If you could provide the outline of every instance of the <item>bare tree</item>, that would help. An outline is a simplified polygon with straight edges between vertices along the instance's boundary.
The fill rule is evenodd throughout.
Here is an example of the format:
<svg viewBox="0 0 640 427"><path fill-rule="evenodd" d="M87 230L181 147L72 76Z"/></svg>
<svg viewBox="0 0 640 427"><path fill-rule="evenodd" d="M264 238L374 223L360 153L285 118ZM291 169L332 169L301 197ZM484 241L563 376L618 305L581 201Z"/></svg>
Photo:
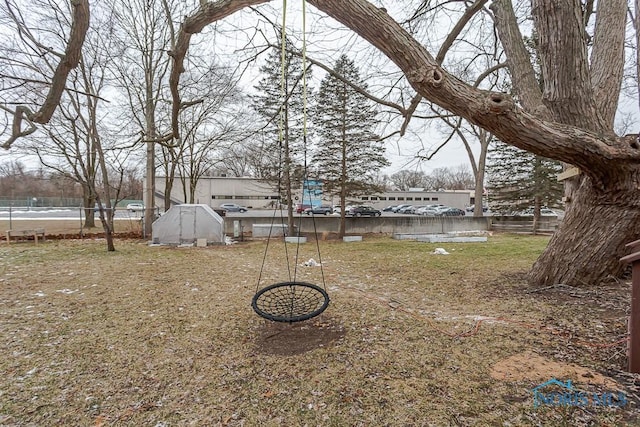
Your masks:
<svg viewBox="0 0 640 427"><path fill-rule="evenodd" d="M426 175L423 171L413 170L403 170L393 174L389 176L389 180L396 190L406 191L410 188L423 188L427 186L427 179Z"/></svg>
<svg viewBox="0 0 640 427"><path fill-rule="evenodd" d="M4 113L3 130L11 134L1 147L8 149L18 138L30 135L37 130L36 125L48 123L59 104L63 93L68 75L79 63L82 48L89 25L89 0L74 0L70 2L72 19L68 28L68 37L63 51L58 51L34 35L26 24L19 8L14 2L5 0L3 13L9 17L19 38L15 49L7 49L4 59L9 65L3 68L2 78L12 80L14 84L10 85L10 89L27 84L37 96L35 100L31 97L19 98L9 102L4 101L0 106ZM41 78L31 79L21 73L32 64L54 57L58 62L52 73ZM37 8L41 6L47 8L51 5L40 5L35 1L33 7ZM29 105L40 105L35 112ZM11 103L17 106L11 109ZM20 69L17 74L13 72Z"/></svg>
<svg viewBox="0 0 640 427"><path fill-rule="evenodd" d="M224 162L218 162L211 168L215 175L239 177L246 176L259 176L257 170L263 163L259 160L261 152L249 144L236 144L218 151L218 155L220 159L224 159Z"/></svg>
<svg viewBox="0 0 640 427"><path fill-rule="evenodd" d="M113 238L115 207L120 191L121 178L123 170L117 167L117 157L114 153L114 144L109 142L108 130L104 124L107 115L105 101L101 96L107 87L107 68L113 59L111 42L113 29L111 10L101 9L99 18L93 18L101 22L102 32L91 34L84 44L78 67L70 73L60 107L51 123L43 127L46 132L46 136L37 140L31 147L37 154L42 163L73 178L82 185L84 192L84 200L86 227L94 226L94 202L99 207L98 211L105 234L108 251L115 250ZM118 170L115 182L110 180L113 170Z"/></svg>
<svg viewBox="0 0 640 427"><path fill-rule="evenodd" d="M432 190L438 191L443 190L462 190L471 188L474 184L474 177L469 168L465 163L454 167L443 167L434 169L427 177L428 183L428 187Z"/></svg>
<svg viewBox="0 0 640 427"><path fill-rule="evenodd" d="M168 79L170 58L166 53L171 51L174 31L173 16L183 12L184 3L171 0L134 0L116 2L117 22L119 29L120 57L113 67L118 86L128 107L127 117L133 121L130 125L130 135L138 135L134 142L143 143L145 150L145 181L143 198L145 207L144 224L144 234L150 236L155 213L155 191L156 157L157 146L160 141L171 146L175 141L162 137L162 122L167 123L168 112L162 102L168 98Z"/></svg>
<svg viewBox="0 0 640 427"><path fill-rule="evenodd" d="M94 203L97 201L109 252L115 250L113 239L113 220L114 210L111 204L112 196L118 197L118 188L113 188L109 181L109 169L113 162L107 160L108 149L104 139L106 129L102 124L106 116L102 107L105 100L100 97L106 87L107 65L111 60L112 20L107 9L102 9L94 20L101 23L102 32L93 32L83 43L83 50L78 59L78 66L68 72L60 98L60 107L53 112L48 124L43 124L41 132L32 132L25 136L24 149L36 154L42 164L77 182L82 185L85 211L85 226L94 227ZM29 35L24 41L36 51L43 46L38 40L45 37L51 45L64 45L74 42L63 30L72 24L60 18L67 15L67 10L55 8L55 3L41 11L37 25L25 21L17 14L11 15L15 24ZM45 56L33 63L30 69L44 75L55 74L60 66Z"/></svg>
<svg viewBox="0 0 640 427"><path fill-rule="evenodd" d="M563 224L537 262L529 277L532 283L539 284L594 282L621 271L619 259L625 252L624 243L640 237L640 202L637 197L637 184L640 177L640 152L636 137L617 137L613 131L612 124L621 82L626 5L625 0L603 0L598 3L599 10L591 56L587 55L584 20L579 2L559 2L555 0L534 1L534 21L538 35L544 88L538 86L529 57L520 62L518 54L525 50L510 1L498 0L492 3L500 37L508 57L508 63L521 106L507 94L477 89L446 72L424 46L383 10L364 0L308 0L315 6L354 31L379 49L399 67L418 94L451 112L480 126L503 141L534 153L575 165L581 171ZM264 0L207 3L185 20L179 34L172 75L175 110L182 102L176 91L189 39L193 33L199 32L209 23L222 18L246 6L261 4ZM608 72L601 72L605 64Z"/></svg>
<svg viewBox="0 0 640 427"><path fill-rule="evenodd" d="M446 145L455 135L462 142L467 153L472 170L474 181L473 186L466 184L468 188L474 187L474 216L482 216L484 186L486 167L486 161L490 143L493 139L491 134L482 128L471 124L459 117L448 117L445 115L440 115L440 121L451 129L449 135L439 147ZM476 141L480 145L480 149L477 159L474 153L473 146ZM437 151L427 157L431 158Z"/></svg>
<svg viewBox="0 0 640 427"><path fill-rule="evenodd" d="M240 93L231 70L225 67L209 64L203 64L204 72L190 75L189 82L185 82L182 92L189 94L192 99L200 99L180 114L181 137L174 145L161 147L163 152L172 151L167 157L172 157L175 164L165 165L165 169L174 173L167 173L167 181L175 179L175 173L178 172L185 194L184 200L194 204L196 187L200 178L209 173L213 166L223 160L216 154L221 150L232 146L245 136L244 130L246 126L240 119L243 110Z"/></svg>

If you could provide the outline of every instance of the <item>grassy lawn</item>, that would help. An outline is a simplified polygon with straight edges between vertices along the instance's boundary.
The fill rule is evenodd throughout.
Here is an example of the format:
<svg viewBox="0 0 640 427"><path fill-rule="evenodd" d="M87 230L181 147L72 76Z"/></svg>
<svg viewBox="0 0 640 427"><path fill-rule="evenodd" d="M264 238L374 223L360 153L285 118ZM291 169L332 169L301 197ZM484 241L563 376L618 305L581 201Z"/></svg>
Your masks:
<svg viewBox="0 0 640 427"><path fill-rule="evenodd" d="M637 377L624 373L626 324L630 295L629 282L599 284L593 287L533 289L524 282L524 274L548 241L547 237L495 235L486 243L433 244L366 236L362 243L320 242L320 257L315 242L284 250L281 242L254 241L224 247L192 248L151 247L139 241L116 241L116 253L106 253L104 241L51 241L0 246L0 375L0 425L293 426L403 426L638 425ZM322 316L296 324L274 324L254 315L249 302L258 288L289 279L288 270L298 279L324 285L332 301ZM534 406L533 388L552 378L572 382L574 389L590 395L616 391L628 399L623 406ZM310 258L321 261L324 267L295 267ZM433 254L435 247L444 247L450 255Z"/></svg>

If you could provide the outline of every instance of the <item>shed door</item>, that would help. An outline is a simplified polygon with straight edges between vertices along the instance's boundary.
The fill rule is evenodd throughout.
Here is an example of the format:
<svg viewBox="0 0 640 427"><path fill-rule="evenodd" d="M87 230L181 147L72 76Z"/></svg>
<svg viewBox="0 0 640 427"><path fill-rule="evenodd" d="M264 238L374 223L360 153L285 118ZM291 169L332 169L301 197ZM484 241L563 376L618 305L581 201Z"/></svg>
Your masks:
<svg viewBox="0 0 640 427"><path fill-rule="evenodd" d="M180 243L194 243L196 236L196 217L195 210L191 208L185 208L180 210Z"/></svg>

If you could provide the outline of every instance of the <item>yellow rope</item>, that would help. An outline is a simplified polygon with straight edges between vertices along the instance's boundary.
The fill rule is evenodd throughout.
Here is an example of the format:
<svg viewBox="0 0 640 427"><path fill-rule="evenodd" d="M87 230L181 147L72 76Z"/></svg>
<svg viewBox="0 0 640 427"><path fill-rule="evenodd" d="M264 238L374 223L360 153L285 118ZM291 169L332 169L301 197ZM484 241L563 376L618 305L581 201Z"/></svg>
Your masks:
<svg viewBox="0 0 640 427"><path fill-rule="evenodd" d="M306 61L306 0L302 0L302 35L303 39L302 54L303 105L303 135L306 143L307 129L307 111L308 107ZM285 65L286 61L286 17L287 1L283 0L283 8L281 34L281 95L283 102L288 95L285 90L286 82L286 69ZM284 107L281 105L279 127L279 139L281 144L284 138L283 134L284 120Z"/></svg>
<svg viewBox="0 0 640 427"><path fill-rule="evenodd" d="M307 78L306 67L306 0L302 0L302 24L303 38L302 55L303 69L302 68L303 77L303 136L305 144L305 152L306 150L307 122L307 83L306 76Z"/></svg>
<svg viewBox="0 0 640 427"><path fill-rule="evenodd" d="M282 24L281 31L281 77L280 82L281 102L284 102L286 98L285 82L286 74L285 62L286 58L286 17L287 1L283 0ZM284 138L283 131L284 133L284 104L280 104L279 125L279 134L280 152L282 149L282 145Z"/></svg>

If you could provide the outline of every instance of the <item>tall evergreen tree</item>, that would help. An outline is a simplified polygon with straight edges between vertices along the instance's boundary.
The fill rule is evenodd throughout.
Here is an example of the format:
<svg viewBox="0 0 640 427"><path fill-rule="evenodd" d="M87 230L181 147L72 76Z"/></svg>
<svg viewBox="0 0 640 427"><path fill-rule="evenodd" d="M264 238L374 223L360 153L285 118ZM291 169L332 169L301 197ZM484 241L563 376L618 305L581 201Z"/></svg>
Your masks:
<svg viewBox="0 0 640 427"><path fill-rule="evenodd" d="M563 194L563 184L557 180L557 175L562 172L562 166L560 162L539 156L534 154L500 142L496 142L490 154L488 167L489 183L489 196L492 209L500 212L515 211L534 207L534 221L538 221L540 214L540 208L544 206L553 207L561 206L561 201Z"/></svg>
<svg viewBox="0 0 640 427"><path fill-rule="evenodd" d="M255 110L264 118L263 136L260 153L262 167L258 171L258 178L266 179L277 185L282 197L287 201L290 231L293 229L293 213L292 209L293 189L301 186L301 166L306 148L303 140L304 122L304 89L303 80L305 71L307 80L310 76L310 70L304 70L301 57L292 53L294 46L287 40L283 59L282 49L272 49L265 64L259 69L263 76L255 87L258 93L253 97Z"/></svg>
<svg viewBox="0 0 640 427"><path fill-rule="evenodd" d="M377 123L375 105L351 85L365 90L367 86L353 62L346 55L342 55L335 65L334 70L342 79L330 74L323 79L317 96L313 119L319 140L319 144L313 156L314 167L319 171L324 181L324 191L338 195L343 209L341 213L340 234L343 237L345 230L345 216L344 207L348 196L353 196L376 190L373 178L380 169L390 163L385 157L385 147L373 130ZM351 82L350 86L344 80Z"/></svg>

